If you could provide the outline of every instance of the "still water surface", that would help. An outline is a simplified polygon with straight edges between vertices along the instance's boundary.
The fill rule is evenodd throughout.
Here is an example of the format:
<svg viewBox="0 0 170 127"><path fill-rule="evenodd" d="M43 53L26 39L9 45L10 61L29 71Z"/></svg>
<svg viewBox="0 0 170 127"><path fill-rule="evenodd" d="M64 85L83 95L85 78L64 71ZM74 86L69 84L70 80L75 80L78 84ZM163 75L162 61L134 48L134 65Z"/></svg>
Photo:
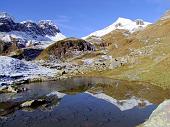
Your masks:
<svg viewBox="0 0 170 127"><path fill-rule="evenodd" d="M46 95L52 92L56 91L67 94L55 104L51 106L46 108L41 106L35 109L31 109L27 110L21 109L0 118L0 126L5 127L134 127L144 122L149 117L152 112L157 106L159 104L170 96L168 90L164 90L158 87L149 85L150 84L139 82L131 82L115 80L104 78L86 78L78 77L78 78L38 83L33 83L20 86L28 88L28 91L22 93L14 94L0 94L0 102L9 101L24 101L41 97Z"/></svg>

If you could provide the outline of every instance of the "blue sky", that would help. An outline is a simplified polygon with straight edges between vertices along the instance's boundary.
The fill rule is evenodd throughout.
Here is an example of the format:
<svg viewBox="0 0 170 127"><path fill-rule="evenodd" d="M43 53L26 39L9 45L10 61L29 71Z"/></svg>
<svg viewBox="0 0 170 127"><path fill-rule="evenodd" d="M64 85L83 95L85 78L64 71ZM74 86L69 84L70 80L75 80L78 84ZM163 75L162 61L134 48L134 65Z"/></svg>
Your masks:
<svg viewBox="0 0 170 127"><path fill-rule="evenodd" d="M97 30L105 27L111 24L119 17L123 17L127 18L134 19L140 18L150 22L154 22L159 19L162 14L167 10L170 9L170 0L1 0L0 5L0 11L5 11L12 15L17 21L30 20L36 21L44 19L49 19L54 21L60 28L62 32L67 36L81 37L89 34Z"/></svg>

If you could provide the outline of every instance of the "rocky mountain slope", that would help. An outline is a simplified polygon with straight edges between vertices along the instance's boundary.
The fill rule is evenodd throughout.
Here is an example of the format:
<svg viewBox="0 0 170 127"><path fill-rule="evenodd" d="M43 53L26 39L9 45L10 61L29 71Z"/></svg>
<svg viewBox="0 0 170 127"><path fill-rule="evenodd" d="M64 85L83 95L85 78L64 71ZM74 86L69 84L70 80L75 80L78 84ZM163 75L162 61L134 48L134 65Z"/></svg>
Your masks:
<svg viewBox="0 0 170 127"><path fill-rule="evenodd" d="M7 14L8 13L1 12L0 15L0 39L5 42L16 42L21 45L25 47L30 46L41 45L44 47L45 47L52 43L52 41L57 41L65 38L65 36L61 33L59 29L52 21L48 20L43 20L36 23L32 21L25 21L18 23L14 21L12 17Z"/></svg>
<svg viewBox="0 0 170 127"><path fill-rule="evenodd" d="M0 40L0 54L2 55L11 54L9 53L17 50L21 48L24 48L18 44L14 42L13 43L11 42L5 42Z"/></svg>
<svg viewBox="0 0 170 127"><path fill-rule="evenodd" d="M93 72L90 74L95 75L101 75L116 79L137 80L149 82L156 85L163 87L170 88L169 83L170 82L169 77L170 73L168 72L170 71L169 64L170 56L169 54L170 50L169 46L170 34L169 36L170 30L170 23L169 12L167 12L164 17L155 23L149 26L142 30L131 33L129 31L125 30L115 30L101 37L100 38L101 42L99 43L105 43L105 47L104 50L108 53L106 54L113 57L110 61L110 69L105 71L100 72L102 73ZM96 38L93 37L85 39L88 40L95 41Z"/></svg>
<svg viewBox="0 0 170 127"><path fill-rule="evenodd" d="M170 10L168 10L161 18L161 20L169 19L170 17Z"/></svg>

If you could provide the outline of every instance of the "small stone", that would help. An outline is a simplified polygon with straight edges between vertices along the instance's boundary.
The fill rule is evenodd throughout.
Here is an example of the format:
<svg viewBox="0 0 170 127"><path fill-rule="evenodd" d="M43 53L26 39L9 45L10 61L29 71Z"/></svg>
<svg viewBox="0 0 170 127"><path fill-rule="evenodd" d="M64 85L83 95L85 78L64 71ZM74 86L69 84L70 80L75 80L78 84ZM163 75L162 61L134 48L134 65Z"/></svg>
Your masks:
<svg viewBox="0 0 170 127"><path fill-rule="evenodd" d="M8 90L8 92L17 93L18 91L16 89L11 86L8 86L7 92Z"/></svg>
<svg viewBox="0 0 170 127"><path fill-rule="evenodd" d="M30 107L34 101L35 100L30 100L32 101L27 101L21 104L21 107Z"/></svg>

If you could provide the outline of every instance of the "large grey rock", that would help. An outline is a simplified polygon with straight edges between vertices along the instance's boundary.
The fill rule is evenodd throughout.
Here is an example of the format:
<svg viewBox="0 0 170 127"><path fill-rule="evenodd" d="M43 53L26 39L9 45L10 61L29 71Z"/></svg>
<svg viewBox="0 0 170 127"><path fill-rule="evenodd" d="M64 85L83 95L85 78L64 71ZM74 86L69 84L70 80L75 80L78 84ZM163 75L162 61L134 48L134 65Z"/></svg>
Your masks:
<svg viewBox="0 0 170 127"><path fill-rule="evenodd" d="M20 105L22 108L27 107L35 108L47 103L46 100L42 99L36 99L38 100L33 100L27 101L23 103Z"/></svg>
<svg viewBox="0 0 170 127"><path fill-rule="evenodd" d="M170 100L167 100L163 102L163 103L159 105L157 109L154 111L153 112L149 118L148 122L147 120L143 125L140 126L143 127L170 127Z"/></svg>
<svg viewBox="0 0 170 127"><path fill-rule="evenodd" d="M114 58L111 59L110 69L114 69L115 68L120 67L128 63L129 61L129 57L127 56L124 57Z"/></svg>
<svg viewBox="0 0 170 127"><path fill-rule="evenodd" d="M136 25L142 25L140 26L144 25L144 21L141 19L137 19L136 21L135 19Z"/></svg>

